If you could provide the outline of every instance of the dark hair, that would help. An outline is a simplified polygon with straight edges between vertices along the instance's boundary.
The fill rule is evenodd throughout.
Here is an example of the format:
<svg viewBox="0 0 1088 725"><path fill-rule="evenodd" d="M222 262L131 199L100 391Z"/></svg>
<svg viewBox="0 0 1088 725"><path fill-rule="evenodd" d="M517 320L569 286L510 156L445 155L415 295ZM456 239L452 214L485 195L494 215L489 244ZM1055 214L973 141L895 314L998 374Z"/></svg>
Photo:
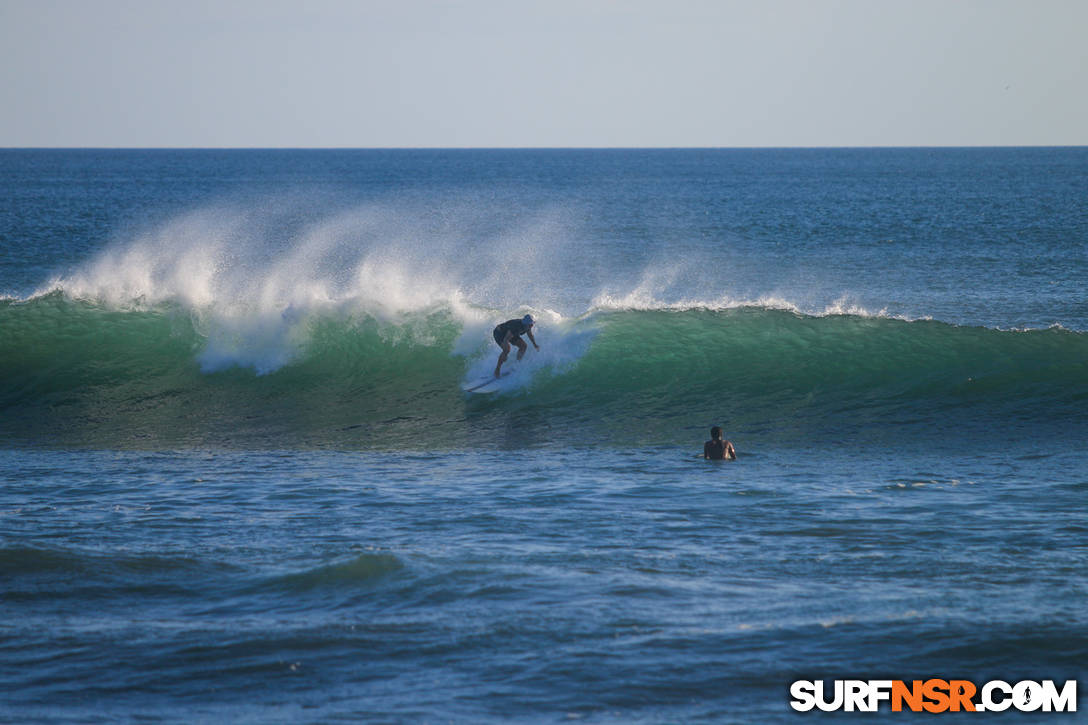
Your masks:
<svg viewBox="0 0 1088 725"><path fill-rule="evenodd" d="M712 439L722 439L722 429L717 426L713 426L710 431Z"/></svg>

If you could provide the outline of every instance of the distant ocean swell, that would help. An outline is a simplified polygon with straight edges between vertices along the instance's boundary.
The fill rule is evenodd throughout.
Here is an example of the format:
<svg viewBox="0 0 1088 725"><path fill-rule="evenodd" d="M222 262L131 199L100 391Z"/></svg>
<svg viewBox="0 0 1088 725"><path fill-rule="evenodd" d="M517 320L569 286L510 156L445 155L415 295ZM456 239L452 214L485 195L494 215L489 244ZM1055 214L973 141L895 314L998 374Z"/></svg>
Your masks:
<svg viewBox="0 0 1088 725"><path fill-rule="evenodd" d="M16 547L0 548L0 575L8 578L17 577L20 585L7 591L7 596L11 601L55 600L58 593L72 597L89 596L97 599L118 598L135 593L144 594L195 596L198 591L218 590L235 594L239 591L300 593L316 590L333 590L342 586L353 592L360 585L375 582L402 569L404 564L392 554L381 552L360 553L351 558L291 573L269 574L262 571L250 571L239 565L208 559L174 555L137 555L76 549Z"/></svg>
<svg viewBox="0 0 1088 725"><path fill-rule="evenodd" d="M506 392L488 397L464 395L461 382L489 373L498 350L488 337L501 312L439 304L395 316L341 308L300 314L221 316L166 302L137 308L76 300L58 291L23 300L0 301L0 429L9 440L123 446L192 445L298 445L388 448L415 447L424 431L438 432L443 445L491 444L500 433L499 420L516 413L552 440L614 439L621 428L645 443L686 441L691 431L726 418L731 429L751 435L808 435L842 426L892 433L903 426L954 429L982 420L1045 424L1068 430L1084 429L1083 407L1088 401L1088 334L1060 328L1012 331L852 314L808 315L766 307L631 309L596 308L576 318L538 311L540 354L530 350Z"/></svg>

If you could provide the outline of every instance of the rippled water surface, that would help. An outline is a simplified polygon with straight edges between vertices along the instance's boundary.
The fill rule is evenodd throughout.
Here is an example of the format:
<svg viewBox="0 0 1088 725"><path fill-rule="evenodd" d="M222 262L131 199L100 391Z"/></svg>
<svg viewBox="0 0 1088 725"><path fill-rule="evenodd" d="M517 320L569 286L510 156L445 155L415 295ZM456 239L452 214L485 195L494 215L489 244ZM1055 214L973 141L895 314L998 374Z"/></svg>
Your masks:
<svg viewBox="0 0 1088 725"><path fill-rule="evenodd" d="M1077 679L1088 692L1088 415L1088 152L1084 149L877 149L802 151L0 151L0 722L785 722L814 718L790 710L789 684L798 679ZM461 388L494 368L493 325L531 312L539 344L492 395L467 395ZM715 423L736 443L739 461L721 464L695 457ZM1079 713L1032 717L1009 711L995 720L1075 721Z"/></svg>

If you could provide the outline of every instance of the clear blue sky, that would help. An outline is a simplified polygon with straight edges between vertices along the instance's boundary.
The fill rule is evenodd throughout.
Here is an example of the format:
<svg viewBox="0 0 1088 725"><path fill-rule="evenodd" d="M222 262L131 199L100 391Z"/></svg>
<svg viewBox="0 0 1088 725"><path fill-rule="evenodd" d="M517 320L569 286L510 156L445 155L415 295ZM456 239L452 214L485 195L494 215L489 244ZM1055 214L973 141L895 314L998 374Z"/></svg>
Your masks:
<svg viewBox="0 0 1088 725"><path fill-rule="evenodd" d="M0 146L209 147L511 147L1049 145L1088 145L1088 3L1083 0L630 0L394 0L0 0Z"/></svg>

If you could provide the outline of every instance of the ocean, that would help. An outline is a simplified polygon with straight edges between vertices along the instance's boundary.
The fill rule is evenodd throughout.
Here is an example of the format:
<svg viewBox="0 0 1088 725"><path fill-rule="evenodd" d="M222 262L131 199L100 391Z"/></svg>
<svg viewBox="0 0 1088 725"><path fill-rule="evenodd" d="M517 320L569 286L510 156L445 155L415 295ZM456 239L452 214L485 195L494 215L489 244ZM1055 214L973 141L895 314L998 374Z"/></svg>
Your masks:
<svg viewBox="0 0 1088 725"><path fill-rule="evenodd" d="M1088 148L933 149L419 150L0 150L0 722L791 722L822 717L790 707L794 680L1079 680L1079 713L944 714L941 721L1075 721L1088 704ZM499 351L490 336L494 325L531 312L537 341L495 394L467 395L461 385L490 373ZM737 447L737 462L702 461L702 445L716 424ZM928 721L933 715L888 712L892 721Z"/></svg>

